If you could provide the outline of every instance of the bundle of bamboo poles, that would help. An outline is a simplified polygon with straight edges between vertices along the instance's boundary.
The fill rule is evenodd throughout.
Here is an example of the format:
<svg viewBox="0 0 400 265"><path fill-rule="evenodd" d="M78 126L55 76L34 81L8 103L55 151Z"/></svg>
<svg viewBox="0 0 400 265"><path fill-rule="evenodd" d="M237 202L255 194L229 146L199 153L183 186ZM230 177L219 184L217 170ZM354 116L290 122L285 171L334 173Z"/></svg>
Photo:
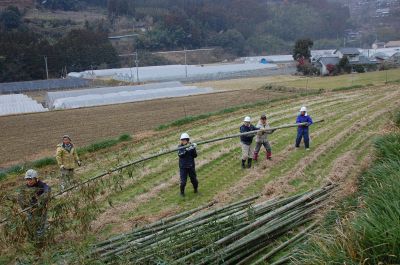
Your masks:
<svg viewBox="0 0 400 265"><path fill-rule="evenodd" d="M163 264L261 264L281 251L289 245L302 239L308 231L315 227L315 223L277 247L272 249L277 239L291 231L295 231L311 220L311 215L324 205L333 189L334 185L328 185L321 188L286 198L277 198L258 203L254 203L259 196L255 196L214 210L207 209L210 205L203 206L136 229L129 233L114 237L93 246L89 257L105 263Z"/></svg>

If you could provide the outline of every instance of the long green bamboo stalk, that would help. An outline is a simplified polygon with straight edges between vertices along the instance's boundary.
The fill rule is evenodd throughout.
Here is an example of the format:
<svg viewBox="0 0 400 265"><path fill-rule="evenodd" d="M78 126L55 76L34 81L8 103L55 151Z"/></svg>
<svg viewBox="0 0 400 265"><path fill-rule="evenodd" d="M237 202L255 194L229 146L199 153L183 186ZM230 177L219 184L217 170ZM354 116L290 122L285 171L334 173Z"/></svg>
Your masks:
<svg viewBox="0 0 400 265"><path fill-rule="evenodd" d="M293 237L286 241L282 244L269 252L254 262L253 265L256 265L261 264L281 250L285 248L291 244L299 239L300 239L306 235L306 233L307 233L313 229L314 229L317 224L317 222L315 222L309 226L299 233Z"/></svg>
<svg viewBox="0 0 400 265"><path fill-rule="evenodd" d="M310 200L311 197L320 193L323 189L319 189L317 190L309 193L290 203L267 214L261 218L257 221L250 225L241 229L234 233L216 242L217 245L220 245L225 244L232 241L239 236L266 223L274 217L292 208L297 206L306 201Z"/></svg>

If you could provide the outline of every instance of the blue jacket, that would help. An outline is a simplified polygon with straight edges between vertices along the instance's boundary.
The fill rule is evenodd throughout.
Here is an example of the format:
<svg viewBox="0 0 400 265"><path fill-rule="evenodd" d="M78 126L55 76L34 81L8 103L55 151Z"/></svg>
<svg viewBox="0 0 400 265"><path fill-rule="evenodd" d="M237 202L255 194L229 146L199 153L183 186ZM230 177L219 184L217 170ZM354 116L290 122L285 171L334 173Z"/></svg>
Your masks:
<svg viewBox="0 0 400 265"><path fill-rule="evenodd" d="M195 160L193 160L197 157L197 153L196 150L193 146L186 148L181 148L179 147L183 147L185 145L179 145L178 148L180 148L179 151L178 149L179 163L179 167L182 168L195 168Z"/></svg>
<svg viewBox="0 0 400 265"><path fill-rule="evenodd" d="M308 130L308 127L310 125L314 124L313 123L312 118L308 115L307 114L303 116L301 114L297 116L296 123L302 123L307 122L308 124L308 126L305 126L304 125L298 126L298 130Z"/></svg>
<svg viewBox="0 0 400 265"><path fill-rule="evenodd" d="M251 145L252 141L255 136L255 134L252 135L242 136L241 135L240 139L242 143L247 145ZM259 129L252 125L251 125L248 127L243 124L240 128L240 133L244 133L257 130Z"/></svg>

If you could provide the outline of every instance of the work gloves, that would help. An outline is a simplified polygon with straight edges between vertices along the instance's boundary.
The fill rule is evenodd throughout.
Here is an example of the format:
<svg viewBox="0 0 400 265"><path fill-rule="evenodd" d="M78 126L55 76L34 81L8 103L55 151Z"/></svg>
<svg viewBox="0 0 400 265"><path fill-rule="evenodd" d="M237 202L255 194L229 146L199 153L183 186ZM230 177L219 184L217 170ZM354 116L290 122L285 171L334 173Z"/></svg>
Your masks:
<svg viewBox="0 0 400 265"><path fill-rule="evenodd" d="M192 145L186 148L186 151L190 151L191 150L196 149L197 145L198 144L194 143Z"/></svg>

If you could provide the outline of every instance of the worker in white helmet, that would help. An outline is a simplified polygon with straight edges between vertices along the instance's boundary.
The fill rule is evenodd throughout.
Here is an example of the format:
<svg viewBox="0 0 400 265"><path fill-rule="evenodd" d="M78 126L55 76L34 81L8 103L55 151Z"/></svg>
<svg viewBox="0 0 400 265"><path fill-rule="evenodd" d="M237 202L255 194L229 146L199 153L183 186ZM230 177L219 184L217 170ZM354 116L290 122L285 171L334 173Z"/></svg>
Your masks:
<svg viewBox="0 0 400 265"><path fill-rule="evenodd" d="M247 161L247 168L251 168L252 162L252 158L254 150L253 151L252 142L255 135L256 134L253 134L249 135L244 135L240 137L242 149L242 169L246 168L246 159ZM248 116L246 116L243 121L243 125L240 128L240 133L245 133L257 130L255 126L251 124L251 118Z"/></svg>
<svg viewBox="0 0 400 265"><path fill-rule="evenodd" d="M312 118L308 115L307 110L307 108L303 106L300 110L300 114L297 116L296 123L303 124L298 126L296 141L295 146L297 148L299 148L302 138L304 139L304 142L306 150L309 150L309 126L313 124Z"/></svg>
<svg viewBox="0 0 400 265"><path fill-rule="evenodd" d="M20 206L24 211L25 215L26 213L28 227L27 228L30 239L35 241L36 243L40 243L44 235L47 228L47 205L50 198L50 194L51 190L49 186L45 183L40 180L39 179L37 171L30 169L25 173L24 180L25 178L26 183L20 190L18 198L18 202Z"/></svg>
<svg viewBox="0 0 400 265"><path fill-rule="evenodd" d="M194 192L197 193L198 191L198 183L197 176L195 168L195 159L197 156L196 147L198 146L194 143L191 143L188 133L182 133L180 139L180 144L178 147L179 164L180 172L180 194L183 198L185 195L185 189L188 177L189 177L194 189Z"/></svg>

